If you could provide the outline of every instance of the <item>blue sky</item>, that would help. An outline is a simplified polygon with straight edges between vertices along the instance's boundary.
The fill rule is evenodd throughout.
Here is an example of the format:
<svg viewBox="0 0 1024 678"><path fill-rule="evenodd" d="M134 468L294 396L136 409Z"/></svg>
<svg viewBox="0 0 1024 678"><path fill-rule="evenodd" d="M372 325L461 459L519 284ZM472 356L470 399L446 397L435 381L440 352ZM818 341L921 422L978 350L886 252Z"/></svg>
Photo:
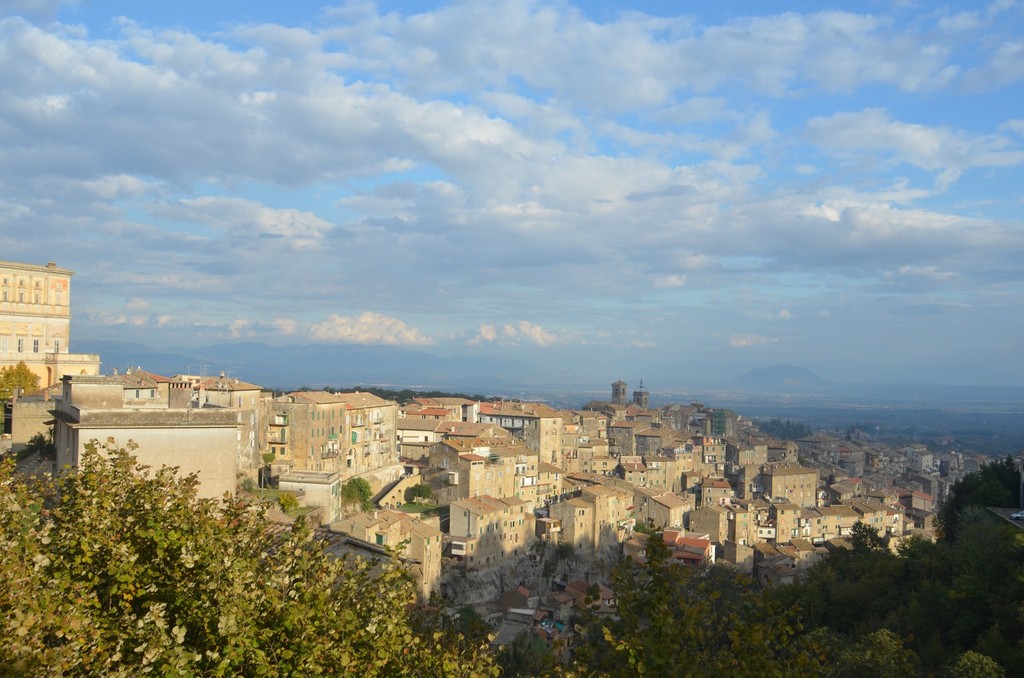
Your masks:
<svg viewBox="0 0 1024 678"><path fill-rule="evenodd" d="M1024 231L1021 217L1024 155L1024 10L1016 1L935 5L923 2L682 4L529 2L163 3L14 0L0 5L0 259L63 265L75 271L73 338L117 338L170 348L233 341L388 343L444 355L512 356L554 366L586 382L624 377L656 389L779 363L800 364L836 381L902 381L1019 385L1024 379Z"/></svg>

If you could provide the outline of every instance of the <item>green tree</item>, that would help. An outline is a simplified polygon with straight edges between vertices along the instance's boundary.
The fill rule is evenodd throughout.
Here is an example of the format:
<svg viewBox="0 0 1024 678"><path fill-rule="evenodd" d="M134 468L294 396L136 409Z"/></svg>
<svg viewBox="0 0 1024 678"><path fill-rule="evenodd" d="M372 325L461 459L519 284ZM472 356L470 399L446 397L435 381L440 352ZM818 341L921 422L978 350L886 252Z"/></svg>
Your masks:
<svg viewBox="0 0 1024 678"><path fill-rule="evenodd" d="M830 675L839 678L859 678L865 676L871 676L879 678L903 678L917 674L918 659L915 653L905 647L902 638L887 629L880 629L865 637L859 642L841 651Z"/></svg>
<svg viewBox="0 0 1024 678"><path fill-rule="evenodd" d="M959 518L963 511L970 506L981 507L1018 507L1020 499L1020 474L1012 457L1007 456L1003 459L992 461L984 465L976 472L966 475L951 486L947 496L938 512L937 523L944 539L955 542L959 535Z"/></svg>
<svg viewBox="0 0 1024 678"><path fill-rule="evenodd" d="M418 499L430 499L432 496L432 490L428 485L421 483L415 485L408 490L409 498L413 500Z"/></svg>
<svg viewBox="0 0 1024 678"><path fill-rule="evenodd" d="M558 665L558 660L545 638L539 635L535 628L527 628L522 631L506 646L501 649L497 657L501 678L530 678L546 675L553 675Z"/></svg>
<svg viewBox="0 0 1024 678"><path fill-rule="evenodd" d="M1002 678L1006 677L1006 671L996 662L991 658L983 654L970 650L960 655L944 674L949 678Z"/></svg>
<svg viewBox="0 0 1024 678"><path fill-rule="evenodd" d="M2 404L11 400L19 387L23 392L33 391L39 388L39 377L30 370L24 361L20 361L17 365L0 368L0 426L4 420L4 410Z"/></svg>
<svg viewBox="0 0 1024 678"><path fill-rule="evenodd" d="M455 627L462 636L478 643L488 643L491 639L491 628L486 621L472 605L467 604L460 607L457 612L454 621Z"/></svg>
<svg viewBox="0 0 1024 678"><path fill-rule="evenodd" d="M351 479L344 484L342 488L342 498L345 503L352 504L358 504L362 510L367 511L373 509L372 496L372 490L368 482L362 478L357 477Z"/></svg>
<svg viewBox="0 0 1024 678"><path fill-rule="evenodd" d="M850 541L855 552L872 551L882 551L886 546L884 538L880 536L877 530L862 522L859 521L853 525L851 530Z"/></svg>
<svg viewBox="0 0 1024 678"><path fill-rule="evenodd" d="M613 572L612 584L618 600L616 618L585 617L579 627L580 639L575 652L582 671L608 675L728 675L732 676L811 675L822 671L818 656L792 641L800 629L793 612L780 608L759 592L750 579L728 567L714 567L704 572L673 562L659 532L648 540L645 563L624 560Z"/></svg>
<svg viewBox="0 0 1024 678"><path fill-rule="evenodd" d="M278 497L278 504L283 512L287 513L295 511L300 507L300 503L297 497L292 492L282 492Z"/></svg>
<svg viewBox="0 0 1024 678"><path fill-rule="evenodd" d="M769 592L783 609L799 610L801 624L818 640L839 639L833 643L823 643L825 655L839 666L843 646L864 642L880 629L890 631L919 660L923 674L948 674L963 652L971 651L989 658L1010 675L1024 665L1024 614L1024 535L1016 526L974 503L979 496L970 489L998 486L1009 492L999 477L1008 482L1010 465L997 462L999 468L980 472L978 478L965 477L962 509L947 519L957 528L948 538L932 542L917 537L901 541L896 554L879 548L867 527L855 527L852 550L836 550L808 573L806 581ZM970 655L963 662L982 662ZM893 639L876 637L881 643Z"/></svg>
<svg viewBox="0 0 1024 678"><path fill-rule="evenodd" d="M16 474L10 461L0 466L0 618L0 664L9 674L29 676L70 675L134 676L143 674L232 676L349 674L362 676L495 675L498 670L482 645L470 645L454 634L418 623L410 605L415 593L406 571L394 561L376 567L360 559L338 559L329 555L302 520L283 532L268 530L263 516L240 501L197 499L197 476L179 477L174 469L149 470L136 464L129 450L93 442L82 456L80 469L68 471L55 481L29 481Z"/></svg>
<svg viewBox="0 0 1024 678"><path fill-rule="evenodd" d="M33 391L39 388L39 377L33 373L23 360L16 365L0 368L0 401L10 401L18 388L25 392Z"/></svg>
<svg viewBox="0 0 1024 678"><path fill-rule="evenodd" d="M52 429L45 434L41 433L37 433L30 437L24 448L19 451L17 455L18 460L24 459L35 454L39 454L45 457L52 457L56 454L56 449L53 442Z"/></svg>

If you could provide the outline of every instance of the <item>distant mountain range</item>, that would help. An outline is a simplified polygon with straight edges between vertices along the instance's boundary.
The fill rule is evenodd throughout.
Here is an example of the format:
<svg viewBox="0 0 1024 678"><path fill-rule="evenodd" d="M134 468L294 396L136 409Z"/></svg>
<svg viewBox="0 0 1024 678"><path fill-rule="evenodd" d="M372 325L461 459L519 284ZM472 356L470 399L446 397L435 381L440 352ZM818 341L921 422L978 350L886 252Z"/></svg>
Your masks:
<svg viewBox="0 0 1024 678"><path fill-rule="evenodd" d="M820 378L809 369L786 365L776 365L768 367L755 369L737 378L731 382L733 386L745 391L766 391L780 393L796 391L825 390L835 387L837 385Z"/></svg>
<svg viewBox="0 0 1024 678"><path fill-rule="evenodd" d="M811 399L882 403L889 402L905 404L952 405L962 406L974 403L1019 403L1024 407L1024 388L999 386L922 384L906 383L841 383L824 380L808 369L787 365L776 365L752 370L716 390L733 390L739 394L762 395L772 394L797 398L807 401Z"/></svg>
<svg viewBox="0 0 1024 678"><path fill-rule="evenodd" d="M260 343L226 343L188 349L184 352L162 352L140 344L105 340L81 340L75 344L75 351L100 354L104 373L135 366L159 374L216 374L222 371L231 376L270 388L287 389L365 384L412 386L422 385L432 388L472 389L481 384L490 387L518 387L523 377L531 372L530 366L514 360L473 357L442 358L428 353L396 347L347 344L325 345L321 344L272 346Z"/></svg>
<svg viewBox="0 0 1024 678"><path fill-rule="evenodd" d="M177 351L161 351L141 344L117 341L84 339L75 343L76 352L100 354L104 373L135 366L164 376L183 373L216 375L221 372L272 389L289 390L299 388L343 387L361 384L447 390L473 393L516 394L522 391L545 398L545 390L561 392L564 403L572 393L587 394L579 403L594 398L594 388L604 389L603 384L581 384L572 379L557 379L545 367L522 360L476 356L441 357L422 351L398 347L345 344L320 344L272 346L260 343L225 343ZM1024 388L1008 387L849 383L828 382L806 368L788 365L775 365L750 371L734 379L708 384L687 397L708 397L716 400L782 398L806 402L925 403L933 405L984 403L1024 403Z"/></svg>

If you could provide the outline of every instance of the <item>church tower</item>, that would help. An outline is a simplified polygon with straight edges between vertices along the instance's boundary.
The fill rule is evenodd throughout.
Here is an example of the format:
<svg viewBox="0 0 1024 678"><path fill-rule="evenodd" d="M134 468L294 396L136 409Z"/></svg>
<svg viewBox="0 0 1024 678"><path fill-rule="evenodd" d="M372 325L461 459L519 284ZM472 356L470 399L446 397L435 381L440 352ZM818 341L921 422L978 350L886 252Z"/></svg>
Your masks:
<svg viewBox="0 0 1024 678"><path fill-rule="evenodd" d="M643 383L641 379L639 389L633 392L633 404L637 405L647 410L649 403L649 392L643 388Z"/></svg>
<svg viewBox="0 0 1024 678"><path fill-rule="evenodd" d="M612 402L617 405L626 405L626 400L628 385L620 379L611 384L612 388Z"/></svg>

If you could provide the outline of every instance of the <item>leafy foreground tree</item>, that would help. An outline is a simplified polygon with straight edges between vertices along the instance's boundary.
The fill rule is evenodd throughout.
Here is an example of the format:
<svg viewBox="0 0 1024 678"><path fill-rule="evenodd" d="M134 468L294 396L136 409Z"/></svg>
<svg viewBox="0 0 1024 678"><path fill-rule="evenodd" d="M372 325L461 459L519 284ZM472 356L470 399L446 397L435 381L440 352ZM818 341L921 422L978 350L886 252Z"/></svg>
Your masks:
<svg viewBox="0 0 1024 678"><path fill-rule="evenodd" d="M54 483L38 483L16 475L10 462L0 467L0 654L0 666L13 675L79 675L134 676L142 674L235 676L352 674L362 676L496 675L497 670L485 649L451 632L427 630L412 606L414 587L398 565L375 566L358 559L336 559L327 555L303 523L272 537L261 514L238 501L196 499L197 477L179 477L173 469L147 470L112 442L91 446L82 459L82 470L68 472Z"/></svg>

